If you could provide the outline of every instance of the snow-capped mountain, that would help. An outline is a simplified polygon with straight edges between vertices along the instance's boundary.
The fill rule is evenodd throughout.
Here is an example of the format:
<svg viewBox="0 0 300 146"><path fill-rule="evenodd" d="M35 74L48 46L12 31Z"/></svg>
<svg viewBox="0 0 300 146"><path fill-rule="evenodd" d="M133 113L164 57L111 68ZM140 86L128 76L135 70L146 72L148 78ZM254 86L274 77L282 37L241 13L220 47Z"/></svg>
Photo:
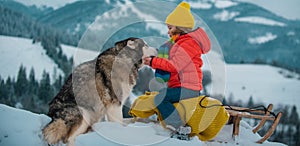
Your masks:
<svg viewBox="0 0 300 146"><path fill-rule="evenodd" d="M261 138L258 134L253 134L250 128L252 128L245 122L241 120L239 141L233 141L231 134L232 132L232 125L225 125L224 127L216 137L214 142L202 142L197 137L193 137L191 141L178 140L167 136L168 132L158 125L151 123L141 123L137 122L124 126L117 123L107 122L100 122L93 125L94 132L90 132L77 136L76 141L76 145L83 145L94 146L103 145L107 146L130 145L147 145L166 146L164 145L180 146L184 145L189 146L212 146L227 145L229 146L238 144L239 145L262 145L254 143ZM45 146L47 145L43 139L42 130L45 125L52 120L46 115L32 113L27 111L13 108L0 104L0 145L11 145L15 146L28 145L34 145ZM284 144L266 141L262 144L265 146L285 146ZM59 145L65 145L64 143Z"/></svg>
<svg viewBox="0 0 300 146"><path fill-rule="evenodd" d="M226 62L230 63L251 62L260 61L264 63L275 64L279 66L294 70L300 71L300 58L298 57L300 54L299 48L300 44L300 21L289 20L279 16L259 6L248 3L237 1L214 1L206 0L204 1L189 1L191 4L192 12L198 17L202 18L215 35L221 46ZM108 31L115 30L111 35L108 41L105 42L104 48L110 47L115 42L131 36L138 37L157 37L167 39L166 33L166 29L163 22L168 13L175 7L178 1L169 2L155 1L120 1L116 0L104 1L86 1L75 1L42 15L37 17L28 12L28 14L40 22L46 24L73 34L83 35L89 27L91 30L95 27L91 27L94 21L101 25L95 28L99 34L106 34ZM92 47L88 49L99 50L102 48L94 48ZM201 25L201 21L197 23ZM1 4L6 6L6 3ZM24 10L22 13L26 13Z"/></svg>

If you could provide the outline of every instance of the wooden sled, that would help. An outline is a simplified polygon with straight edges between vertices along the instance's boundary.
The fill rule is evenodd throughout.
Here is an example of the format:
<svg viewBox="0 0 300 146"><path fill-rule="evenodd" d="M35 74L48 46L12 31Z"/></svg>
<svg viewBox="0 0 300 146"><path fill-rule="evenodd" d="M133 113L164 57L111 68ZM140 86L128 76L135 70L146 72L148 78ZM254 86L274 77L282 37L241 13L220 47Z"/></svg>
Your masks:
<svg viewBox="0 0 300 146"><path fill-rule="evenodd" d="M252 109L240 107L229 106L225 106L225 108L231 116L233 124L233 138L235 139L239 134L239 130L240 122L242 118L251 118L258 119L262 120L260 122L252 131L254 133L258 132L264 125L268 120L273 122L273 123L270 128L261 139L256 142L261 144L271 136L275 130L279 122L282 115L282 112L279 112L276 116L272 111L273 105L271 104L269 104L267 108L268 109Z"/></svg>

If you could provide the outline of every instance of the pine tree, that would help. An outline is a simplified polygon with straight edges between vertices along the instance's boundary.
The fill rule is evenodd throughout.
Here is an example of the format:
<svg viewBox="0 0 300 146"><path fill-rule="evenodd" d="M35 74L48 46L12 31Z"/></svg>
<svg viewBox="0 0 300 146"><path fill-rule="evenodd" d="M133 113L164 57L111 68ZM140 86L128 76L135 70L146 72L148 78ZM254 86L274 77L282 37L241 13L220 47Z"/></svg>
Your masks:
<svg viewBox="0 0 300 146"><path fill-rule="evenodd" d="M291 112L289 116L289 118L290 124L297 125L299 121L299 116L297 112L297 107L294 105L292 108Z"/></svg>
<svg viewBox="0 0 300 146"><path fill-rule="evenodd" d="M293 142L294 144L294 139L293 135L295 134L294 128L290 125L288 125L288 128L285 137L286 135L286 141L288 145L294 145Z"/></svg>
<svg viewBox="0 0 300 146"><path fill-rule="evenodd" d="M0 103L5 103L5 99L7 99L7 94L8 94L5 87L5 83L3 79L2 79L0 75Z"/></svg>
<svg viewBox="0 0 300 146"><path fill-rule="evenodd" d="M29 87L28 91L30 94L35 95L37 94L38 83L35 78L35 73L33 68L31 68L29 76L29 85L28 89Z"/></svg>
<svg viewBox="0 0 300 146"><path fill-rule="evenodd" d="M28 83L26 75L26 68L21 65L19 69L18 74L17 81L15 85L15 93L17 97L21 97L21 96L26 94L28 89Z"/></svg>
<svg viewBox="0 0 300 146"><path fill-rule="evenodd" d="M300 135L300 123L299 120L296 126L296 133L294 134L295 144L297 146L299 146L300 144L300 137L299 139Z"/></svg>
<svg viewBox="0 0 300 146"><path fill-rule="evenodd" d="M53 92L50 82L50 78L48 73L45 72L47 71L44 71L42 77L41 82L40 80L40 85L38 93L39 100L40 98L43 102L44 103L48 103L52 97L53 96Z"/></svg>
<svg viewBox="0 0 300 146"><path fill-rule="evenodd" d="M4 88L6 88L8 93L7 94L8 98L7 96L8 101L8 105L12 105L11 106L15 105L16 101L15 92L14 83L15 85L14 79L11 79L9 76L6 81L6 85L5 83L6 87Z"/></svg>
<svg viewBox="0 0 300 146"><path fill-rule="evenodd" d="M234 103L234 96L232 92L231 92L228 97L228 100L226 100L228 104L229 105L233 105Z"/></svg>
<svg viewBox="0 0 300 146"><path fill-rule="evenodd" d="M252 95L251 95L247 104L247 107L252 108L250 107L254 107L254 103Z"/></svg>
<svg viewBox="0 0 300 146"><path fill-rule="evenodd" d="M289 106L285 105L287 106L284 106L284 108L282 110L283 113L281 119L285 119L283 120L281 120L281 122L284 126L283 127L287 124L289 124L290 120L289 119L289 108L290 110Z"/></svg>
<svg viewBox="0 0 300 146"><path fill-rule="evenodd" d="M54 93L55 95L58 91L59 93L60 88L61 89L63 82L63 78L60 74L59 76L56 80L53 85L55 89L55 93Z"/></svg>

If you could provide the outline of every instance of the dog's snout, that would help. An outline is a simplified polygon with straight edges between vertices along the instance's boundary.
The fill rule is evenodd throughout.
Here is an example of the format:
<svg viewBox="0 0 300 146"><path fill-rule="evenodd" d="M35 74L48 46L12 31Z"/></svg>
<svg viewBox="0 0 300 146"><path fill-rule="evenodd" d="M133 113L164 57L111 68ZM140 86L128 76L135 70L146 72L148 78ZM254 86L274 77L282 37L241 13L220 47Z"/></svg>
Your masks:
<svg viewBox="0 0 300 146"><path fill-rule="evenodd" d="M150 52L151 52L149 56L157 56L158 54L158 49L153 47L149 47Z"/></svg>

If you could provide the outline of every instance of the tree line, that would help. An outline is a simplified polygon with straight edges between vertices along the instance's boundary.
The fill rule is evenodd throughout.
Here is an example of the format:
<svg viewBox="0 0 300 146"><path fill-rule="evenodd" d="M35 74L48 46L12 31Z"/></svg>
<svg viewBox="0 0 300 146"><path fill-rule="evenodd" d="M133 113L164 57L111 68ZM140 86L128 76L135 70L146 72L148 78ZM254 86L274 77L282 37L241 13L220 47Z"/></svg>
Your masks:
<svg viewBox="0 0 300 146"><path fill-rule="evenodd" d="M40 80L36 79L34 70L32 67L30 70L29 76L27 76L26 69L22 64L19 69L18 74L16 79L9 77L6 79L0 77L0 103L8 105L14 107L25 109L33 112L40 113L48 113L48 104L60 89L64 81L64 79L60 74L54 82L51 82L50 75L45 71L44 71Z"/></svg>

